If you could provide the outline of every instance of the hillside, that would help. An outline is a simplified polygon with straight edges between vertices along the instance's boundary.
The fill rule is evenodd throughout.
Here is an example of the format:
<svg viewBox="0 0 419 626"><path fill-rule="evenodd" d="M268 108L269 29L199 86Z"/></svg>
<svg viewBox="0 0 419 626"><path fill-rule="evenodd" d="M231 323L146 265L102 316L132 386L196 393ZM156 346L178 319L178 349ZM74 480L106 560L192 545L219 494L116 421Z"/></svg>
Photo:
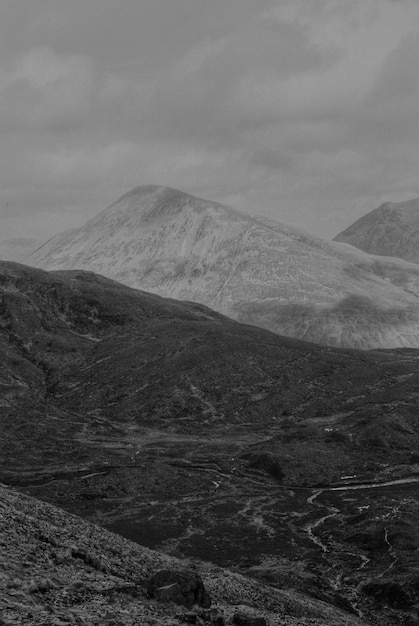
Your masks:
<svg viewBox="0 0 419 626"><path fill-rule="evenodd" d="M266 618L268 626L291 626L295 624L357 626L362 622L324 603L287 589L278 590L209 564L186 562L147 549L92 525L51 506L0 486L0 610L2 625L21 624L39 625L90 624L136 626L165 626L191 623L222 626L231 622L235 614L240 612L252 617ZM212 601L211 609L184 606L152 599L147 594L148 583L154 574L163 569L175 571L190 571L192 566L201 577Z"/></svg>
<svg viewBox="0 0 419 626"><path fill-rule="evenodd" d="M399 203L387 202L364 216L336 236L334 241L348 243L371 254L397 257L413 263L419 263L419 198Z"/></svg>
<svg viewBox="0 0 419 626"><path fill-rule="evenodd" d="M0 429L1 435L0 480L82 516L139 543L182 558L198 558L245 573L280 588L285 585L383 625L410 619L412 608L418 601L417 573L418 524L419 424L417 418L419 384L417 350L362 352L321 347L237 323L196 304L163 299L84 271L48 272L11 263L0 263ZM383 584L404 590L403 603L392 600ZM377 597L364 593L365 584L377 580ZM344 571L337 581L335 571Z"/></svg>
<svg viewBox="0 0 419 626"><path fill-rule="evenodd" d="M364 348L419 347L419 267L399 261L374 257L340 244L327 242L273 220L253 217L219 204L199 199L175 190L161 187L147 186L132 190L81 228L58 235L25 259L28 264L51 270L76 268L97 272L126 284L168 297L199 302L240 321L260 326L281 334L327 345Z"/></svg>

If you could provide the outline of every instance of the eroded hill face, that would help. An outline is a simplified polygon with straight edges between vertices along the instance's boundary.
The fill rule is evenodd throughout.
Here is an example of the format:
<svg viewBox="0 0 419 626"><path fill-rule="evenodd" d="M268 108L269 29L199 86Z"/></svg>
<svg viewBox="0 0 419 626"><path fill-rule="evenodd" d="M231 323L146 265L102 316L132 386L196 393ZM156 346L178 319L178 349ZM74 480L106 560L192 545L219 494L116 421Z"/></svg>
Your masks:
<svg viewBox="0 0 419 626"><path fill-rule="evenodd" d="M419 198L399 203L386 203L362 217L335 237L335 241L348 243L371 254L397 257L413 263L419 263Z"/></svg>
<svg viewBox="0 0 419 626"><path fill-rule="evenodd" d="M47 272L4 262L0 266L0 429L2 436L0 482L7 482L145 545L181 557L194 557L237 568L278 586L291 585L354 614L367 615L381 624L392 624L398 615L408 619L416 600L417 561L414 556L418 543L417 473L419 468L419 426L417 418L419 382L417 350L361 352L315 346L231 321L199 305L166 300L85 272ZM404 604L388 605L388 597L363 592L363 585L371 579L405 588ZM356 491L353 483L373 483ZM333 486L345 486L349 491L332 491ZM377 489L375 483L390 483ZM344 571L337 581L335 571Z"/></svg>
<svg viewBox="0 0 419 626"><path fill-rule="evenodd" d="M55 237L26 259L29 264L48 269L84 269L100 273L130 286L175 298L197 301L241 321L257 325L281 334L327 345L362 348L419 347L419 270L416 266L395 260L377 258L336 243L330 243L275 221L252 217L219 204L199 199L172 189L149 186L134 189L84 226Z"/></svg>

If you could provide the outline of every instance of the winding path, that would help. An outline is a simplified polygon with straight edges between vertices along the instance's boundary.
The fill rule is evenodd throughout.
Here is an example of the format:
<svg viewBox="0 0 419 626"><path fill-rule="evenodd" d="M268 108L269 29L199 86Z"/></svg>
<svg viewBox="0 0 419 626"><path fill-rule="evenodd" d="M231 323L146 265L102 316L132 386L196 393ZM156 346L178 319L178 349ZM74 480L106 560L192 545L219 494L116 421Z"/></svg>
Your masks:
<svg viewBox="0 0 419 626"><path fill-rule="evenodd" d="M307 498L307 503L311 505L328 509L328 514L323 516L312 522L305 525L304 530L306 531L309 538L313 543L322 549L323 553L330 551L327 545L321 541L321 539L314 533L315 529L322 525L327 520L334 517L340 513L340 509L330 505L328 506L321 505L316 502L317 497L322 494L326 490L320 489Z"/></svg>
<svg viewBox="0 0 419 626"><path fill-rule="evenodd" d="M313 532L322 525L329 519L334 517L342 511L331 505L321 505L316 502L317 498L324 492L330 492L369 489L374 489L419 483L419 476L414 477L395 479L387 481L374 483L370 482L362 483L350 483L340 486L327 487L317 490L307 498L307 504L327 509L328 514L321 517L316 520L305 525L304 528L310 540L317 546L321 548L324 554L329 551L328 546ZM358 555L362 562L359 569L362 569L370 560L363 555ZM397 560L396 558L388 570L393 566ZM391 553L392 547L389 551Z"/></svg>

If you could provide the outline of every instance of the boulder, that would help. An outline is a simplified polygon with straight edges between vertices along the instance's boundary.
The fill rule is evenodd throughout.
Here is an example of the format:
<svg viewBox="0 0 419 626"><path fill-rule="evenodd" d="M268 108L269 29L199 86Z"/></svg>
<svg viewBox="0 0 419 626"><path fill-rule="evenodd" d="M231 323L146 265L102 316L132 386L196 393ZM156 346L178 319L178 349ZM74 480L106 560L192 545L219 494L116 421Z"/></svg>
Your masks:
<svg viewBox="0 0 419 626"><path fill-rule="evenodd" d="M160 570L153 575L148 583L147 592L150 597L158 600L167 602L172 601L189 608L196 605L206 608L211 607L211 600L209 595L206 591L202 580L198 573L193 570L172 570Z"/></svg>
<svg viewBox="0 0 419 626"><path fill-rule="evenodd" d="M173 602L177 604L183 604L184 600L180 586L176 582L171 584L167 585L156 588L153 595L154 599L161 602Z"/></svg>

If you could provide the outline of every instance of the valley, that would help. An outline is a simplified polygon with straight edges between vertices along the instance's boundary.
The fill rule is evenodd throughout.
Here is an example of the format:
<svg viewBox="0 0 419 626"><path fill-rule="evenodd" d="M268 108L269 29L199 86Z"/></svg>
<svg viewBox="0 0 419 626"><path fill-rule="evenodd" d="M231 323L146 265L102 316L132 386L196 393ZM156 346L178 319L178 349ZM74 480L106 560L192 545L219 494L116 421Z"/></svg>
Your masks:
<svg viewBox="0 0 419 626"><path fill-rule="evenodd" d="M289 588L276 588L265 582L195 559L182 560L141 546L52 506L0 485L0 610L2 620L7 624L29 623L34 625L100 623L112 626L117 623L127 626L165 626L192 623L222 626L233 623L238 615L246 615L248 619L259 619L272 626L360 626L363 622L355 616L330 604ZM163 570L179 577L179 571L186 575L186 580L200 580L211 600L211 608L195 605L189 608L179 603L159 601L149 596L149 580Z"/></svg>
<svg viewBox="0 0 419 626"><path fill-rule="evenodd" d="M243 462L240 452L252 445L248 437L212 440L182 436L167 437L164 432L144 432L124 443L130 463L125 466L99 466L64 477L61 473L35 478L27 477L20 483L26 492L57 504L129 539L177 557L206 560L255 577L279 588L285 585L331 603L362 618L377 615L382 623L383 617L370 598L359 596L360 589L372 579L400 579L400 588L405 585L406 567L416 561L410 551L415 539L414 527L418 518L419 466L386 468L385 476L410 472L406 477L383 481L382 475L366 483L345 479L337 486L314 487L285 485ZM405 598L406 606L400 607L397 597L392 609L387 609L389 624L401 608L408 609L411 601ZM412 538L405 531L410 518ZM365 533L363 526L372 525ZM121 450L120 439L115 448Z"/></svg>
<svg viewBox="0 0 419 626"><path fill-rule="evenodd" d="M87 0L0 0L0 626L419 626L419 132L419 0Z"/></svg>
<svg viewBox="0 0 419 626"><path fill-rule="evenodd" d="M197 304L160 298L87 272L47 272L11 263L1 263L1 311L0 339L3 358L0 371L1 434L0 481L151 548L179 558L205 560L253 577L266 584L308 594L371 624L410 623L419 599L417 586L419 439L417 412L419 381L417 350L408 349L360 351L320 346L281 336L253 326L240 324Z"/></svg>

